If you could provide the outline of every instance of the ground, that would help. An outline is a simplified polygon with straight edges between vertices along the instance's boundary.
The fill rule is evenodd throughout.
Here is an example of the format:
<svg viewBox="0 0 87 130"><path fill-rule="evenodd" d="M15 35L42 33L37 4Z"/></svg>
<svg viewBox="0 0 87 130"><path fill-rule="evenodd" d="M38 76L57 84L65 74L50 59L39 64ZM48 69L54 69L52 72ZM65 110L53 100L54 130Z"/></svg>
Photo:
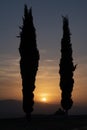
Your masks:
<svg viewBox="0 0 87 130"><path fill-rule="evenodd" d="M29 122L27 122L25 118L21 118L9 119L0 119L0 130L87 130L87 116L85 115L73 116L63 117L65 116L61 116L45 115L34 115L33 117L32 115L32 120Z"/></svg>

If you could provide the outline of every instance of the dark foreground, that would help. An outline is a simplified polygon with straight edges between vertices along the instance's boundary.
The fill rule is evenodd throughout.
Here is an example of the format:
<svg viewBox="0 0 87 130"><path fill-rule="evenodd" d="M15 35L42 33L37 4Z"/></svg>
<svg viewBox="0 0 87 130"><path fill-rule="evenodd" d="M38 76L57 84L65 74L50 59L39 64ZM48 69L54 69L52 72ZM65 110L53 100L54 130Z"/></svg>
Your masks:
<svg viewBox="0 0 87 130"><path fill-rule="evenodd" d="M27 122L25 118L8 119L0 119L0 130L87 130L87 117L86 115L82 116L84 115L78 116L70 116L66 117L52 116L43 116L35 115L37 116L32 116L32 118L31 122Z"/></svg>

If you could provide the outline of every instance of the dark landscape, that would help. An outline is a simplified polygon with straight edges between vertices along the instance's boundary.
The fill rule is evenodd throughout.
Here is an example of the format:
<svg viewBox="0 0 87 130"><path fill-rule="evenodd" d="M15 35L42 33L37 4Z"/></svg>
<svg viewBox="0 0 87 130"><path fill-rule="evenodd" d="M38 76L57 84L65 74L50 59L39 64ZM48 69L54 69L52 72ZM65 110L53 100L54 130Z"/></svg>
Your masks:
<svg viewBox="0 0 87 130"><path fill-rule="evenodd" d="M45 115L32 115L32 120L30 122L26 122L28 121L24 118L20 118L0 119L0 130L87 130L87 115L80 115L76 116L76 115L66 117L64 116Z"/></svg>

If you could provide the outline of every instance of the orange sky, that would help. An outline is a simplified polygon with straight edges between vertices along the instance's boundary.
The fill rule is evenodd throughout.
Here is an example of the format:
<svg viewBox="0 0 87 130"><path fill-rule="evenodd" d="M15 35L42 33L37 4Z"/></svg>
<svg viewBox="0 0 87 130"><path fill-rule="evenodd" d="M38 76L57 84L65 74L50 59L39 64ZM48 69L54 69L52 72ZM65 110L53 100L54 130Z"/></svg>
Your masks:
<svg viewBox="0 0 87 130"><path fill-rule="evenodd" d="M40 102L42 102L42 98L45 97L48 103L56 103L56 102L60 103L61 97L61 93L59 85L60 78L58 73L59 67L56 59L52 60L45 60L41 63L40 61L39 68L36 78L36 88L34 92L34 100ZM0 80L0 99L15 99L22 100L22 94L21 89L22 91L21 80L19 64L19 59L17 59L14 57L8 57L8 59L7 57L3 63L0 74L2 76ZM74 102L82 103L87 103L87 94L86 85L87 83L86 78L87 72L85 71L86 67L86 64L82 64L83 62L80 62L82 63L78 65L74 75L75 85L74 83L74 88L72 93L72 97ZM5 68L5 63L7 65L8 63L8 67ZM77 61L79 62L78 59ZM83 59L81 60L83 61Z"/></svg>

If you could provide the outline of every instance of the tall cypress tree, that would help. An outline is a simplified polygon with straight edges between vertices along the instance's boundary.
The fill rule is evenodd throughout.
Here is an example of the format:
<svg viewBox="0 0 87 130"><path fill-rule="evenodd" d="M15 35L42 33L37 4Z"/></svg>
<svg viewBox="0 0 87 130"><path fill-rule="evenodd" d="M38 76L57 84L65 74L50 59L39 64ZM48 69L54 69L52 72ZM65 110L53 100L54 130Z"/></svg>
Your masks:
<svg viewBox="0 0 87 130"><path fill-rule="evenodd" d="M60 87L62 92L61 95L61 105L65 112L68 114L68 110L71 108L73 103L72 98L72 93L74 81L73 76L73 72L75 71L76 67L77 66L73 64L72 51L72 46L70 38L71 39L70 35L71 36L69 28L69 22L67 17L63 17L63 37L61 41L61 53L60 66L59 64L60 68L59 72L60 74Z"/></svg>
<svg viewBox="0 0 87 130"><path fill-rule="evenodd" d="M31 113L33 110L34 98L33 100L34 96L33 92L35 88L35 79L38 68L39 58L39 52L37 48L36 39L36 34L35 29L33 23L32 10L30 7L29 11L27 7L25 4L24 11L23 24L21 28L20 26L21 31L20 34L19 38L20 36L20 42L19 51L21 59L20 60L20 71L22 79L22 83L23 89L22 88L23 96L23 109L26 114L27 119L30 119Z"/></svg>

